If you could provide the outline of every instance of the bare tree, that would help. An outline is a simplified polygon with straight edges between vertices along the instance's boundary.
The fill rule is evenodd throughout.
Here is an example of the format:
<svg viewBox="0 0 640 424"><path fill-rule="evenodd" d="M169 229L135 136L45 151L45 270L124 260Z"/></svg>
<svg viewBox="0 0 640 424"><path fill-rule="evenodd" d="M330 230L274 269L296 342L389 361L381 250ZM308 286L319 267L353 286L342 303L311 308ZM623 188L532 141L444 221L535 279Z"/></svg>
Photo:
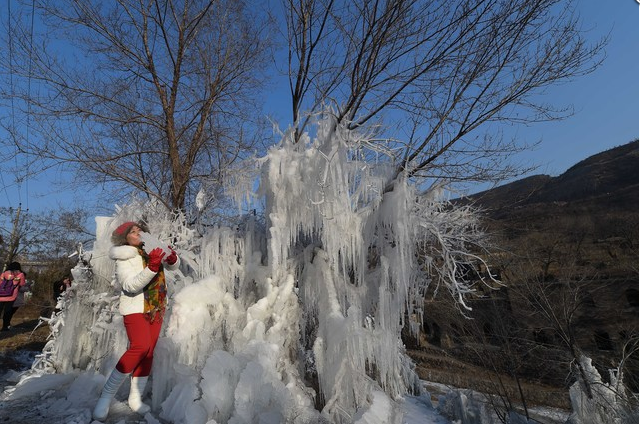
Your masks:
<svg viewBox="0 0 640 424"><path fill-rule="evenodd" d="M0 252L6 264L15 260L20 261L33 261L46 263L56 261L74 254L78 244L92 240L96 236L85 226L90 212L82 208L50 210L36 213L26 210L0 207L0 215L4 222L11 223L12 227L4 231L11 234L8 244L0 245Z"/></svg>
<svg viewBox="0 0 640 424"><path fill-rule="evenodd" d="M248 2L200 0L101 3L69 0L58 2L35 1L32 6L47 32L33 31L32 19L10 16L8 80L2 95L26 113L27 129L13 120L4 121L12 139L31 160L46 159L48 164L73 163L90 181L145 193L172 208L184 208L195 196L198 184L219 184L232 163L247 153L258 137L253 113L260 80L257 70L265 63L272 44L264 14L249 7ZM569 7L559 0L447 2L392 0L382 1L284 0L285 37L288 43L288 69L291 97L291 112L297 141L309 127L310 117L332 109L337 125L373 130L382 140L371 148L390 153L399 176L495 181L521 172L504 158L523 147L514 140L504 140L494 124L507 121L520 123L562 118L572 110L547 104L538 95L554 84L591 71L598 65L603 43L588 46Z"/></svg>
<svg viewBox="0 0 640 424"><path fill-rule="evenodd" d="M15 122L4 123L22 152L34 161L43 160L45 164L75 164L82 177L94 183L114 183L126 193L136 191L156 199L171 209L185 209L194 198L199 185L219 184L230 165L249 151L259 133L255 117L256 98L254 94L261 81L257 70L268 56L270 43L265 21L243 1L231 0L166 0L108 2L68 0L60 2L35 1L33 13L42 26L28 25L35 17L10 16L10 46L12 50L8 73L12 80L1 95L26 112L30 128L19 131Z"/></svg>
<svg viewBox="0 0 640 424"><path fill-rule="evenodd" d="M21 241L24 237L25 221L24 215L21 216L22 210L21 205L15 210L12 208L0 208L0 214L4 216L5 223L10 223L10 229L2 228L7 240L6 244L4 238L0 236L0 245L2 245L3 261L3 271L5 266L14 261L19 256L21 245Z"/></svg>
<svg viewBox="0 0 640 424"><path fill-rule="evenodd" d="M443 177L451 179L497 180L518 172L503 159L523 146L512 140L503 140L493 123L525 123L563 118L572 112L570 107L549 105L538 95L555 84L592 71L599 63L604 41L592 46L587 45L569 5L559 0L447 2L392 0L365 0L357 2L333 0L284 0L289 48L289 74L292 99L292 115L298 139L308 126L310 116L332 107L337 125L343 124L350 128L376 127L388 130L397 124L398 130L391 134L407 133L394 143L396 174L404 173L410 177ZM482 126L488 130L484 135L478 132Z"/></svg>

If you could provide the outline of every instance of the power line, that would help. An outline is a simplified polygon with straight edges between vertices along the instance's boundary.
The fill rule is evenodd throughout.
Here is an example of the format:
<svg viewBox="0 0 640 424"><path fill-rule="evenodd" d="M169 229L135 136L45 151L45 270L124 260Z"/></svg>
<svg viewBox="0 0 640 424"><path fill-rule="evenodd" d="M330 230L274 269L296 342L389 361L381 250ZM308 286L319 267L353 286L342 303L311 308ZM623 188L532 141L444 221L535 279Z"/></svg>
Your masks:
<svg viewBox="0 0 640 424"><path fill-rule="evenodd" d="M28 81L27 90L28 94L27 99L27 117L26 134L27 152L30 152L30 136L29 132L30 128L31 104L31 91L32 69L33 60L32 59L34 27L35 9L35 0L32 0L32 4L30 28L29 62L28 69ZM29 209L29 192L30 166L27 167L25 182L26 204L27 212Z"/></svg>
<svg viewBox="0 0 640 424"><path fill-rule="evenodd" d="M14 59L13 50L14 41L13 40L12 21L13 21L11 5L12 1L7 1L7 25L6 25L8 36L10 91L11 113L11 127L9 136L12 138L15 146L14 155L16 169L20 169L18 162L18 149L16 140L15 107ZM27 87L27 103L26 132L27 156L30 149L30 128L31 106L31 89L33 61L32 55L35 20L35 0L32 0L29 45L28 64ZM28 164L24 167L26 174L24 179L25 183L25 193L26 197L25 202L27 212L29 209L29 183L31 172ZM7 204L11 206L11 198L8 193L7 186L2 173L0 173L0 181L7 200ZM22 204L22 179L18 178L15 182L17 186L18 199L18 203Z"/></svg>
<svg viewBox="0 0 640 424"><path fill-rule="evenodd" d="M11 26L11 0L7 2L8 11L7 16L7 24L9 56L9 69L10 79L11 123L11 132L10 136L14 138L15 122L14 94L13 75L13 46ZM2 184L3 190L7 199L7 204L11 206L11 200L9 194L7 190L7 186L4 180L2 171L0 174L0 183Z"/></svg>

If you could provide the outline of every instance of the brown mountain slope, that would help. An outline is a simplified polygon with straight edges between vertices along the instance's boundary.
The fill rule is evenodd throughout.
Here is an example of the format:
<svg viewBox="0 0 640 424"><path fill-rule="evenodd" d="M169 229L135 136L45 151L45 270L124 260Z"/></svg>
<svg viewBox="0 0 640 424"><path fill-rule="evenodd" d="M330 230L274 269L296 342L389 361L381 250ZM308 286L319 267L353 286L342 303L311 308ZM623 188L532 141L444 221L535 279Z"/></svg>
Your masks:
<svg viewBox="0 0 640 424"><path fill-rule="evenodd" d="M578 163L559 176L537 175L525 178L499 187L469 196L465 201L478 204L490 212L498 211L506 208L515 209L527 205L539 203L591 201L601 208L614 206L629 210L638 210L638 140L626 144L592 156ZM604 205L599 203L606 199L612 202Z"/></svg>
<svg viewBox="0 0 640 424"><path fill-rule="evenodd" d="M484 225L493 238L496 253L487 257L492 273L500 276L503 285L485 291L479 282L477 296L470 296L468 303L473 309L463 318L449 295L440 292L425 300L421 339L411 347L422 377L450 385L453 377L439 374L443 367L430 361L429 353L439 349L438 354L482 368L484 372L459 372L454 377L467 387L486 390L486 384L498 382L508 388L517 383L516 377L538 388L525 396L528 402L552 405L547 396L557 397L561 404L568 404L567 385L575 381L570 372L576 349L587 354L606 380L609 369L614 368L638 333L638 140L589 157L578 163L559 176L535 175L455 201L475 204L484 212ZM637 394L638 358L636 350L625 364L625 383ZM569 310L569 321L560 323L561 331L557 329L537 303L537 299L548 301L549 308L561 315ZM571 335L569 348L560 331ZM502 394L517 403L517 396Z"/></svg>
<svg viewBox="0 0 640 424"><path fill-rule="evenodd" d="M638 141L634 141L592 156L576 164L556 178L543 175L529 177L494 189L479 193L460 201L473 203L484 211L486 226L491 233L496 235L496 244L517 253L531 255L537 247L545 248L541 244L553 242L566 251L577 249L582 273L596 271L607 274L618 274L636 270L638 238L639 170Z"/></svg>

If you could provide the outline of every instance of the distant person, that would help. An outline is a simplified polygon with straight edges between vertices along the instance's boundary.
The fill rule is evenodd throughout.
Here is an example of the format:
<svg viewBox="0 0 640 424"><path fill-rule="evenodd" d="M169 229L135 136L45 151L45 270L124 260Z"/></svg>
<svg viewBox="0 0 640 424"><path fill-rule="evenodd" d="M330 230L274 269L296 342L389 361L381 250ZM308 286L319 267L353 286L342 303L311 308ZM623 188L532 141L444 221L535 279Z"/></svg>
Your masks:
<svg viewBox="0 0 640 424"><path fill-rule="evenodd" d="M115 260L115 276L122 289L119 307L129 342L128 349L121 357L106 382L93 412L93 418L102 421L107 417L112 399L125 379L131 374L131 385L128 402L130 408L140 414L145 414L151 408L142 402L142 397L152 366L154 350L160 333L167 302L167 288L165 280L164 263L170 271L179 267L179 258L173 250L165 259L165 251L158 247L146 253L139 234L147 229L143 223L125 222L115 229L111 238L113 245L109 253L110 258Z"/></svg>
<svg viewBox="0 0 640 424"><path fill-rule="evenodd" d="M53 297L54 305L56 304L59 297L61 293L61 288L63 285L62 280L58 280L54 281L52 286L53 288Z"/></svg>
<svg viewBox="0 0 640 424"><path fill-rule="evenodd" d="M9 325L12 318L20 307L24 306L26 302L25 296L30 293L32 289L33 282L25 279L25 284L19 287L17 295L15 300L13 304L11 316L9 318ZM26 279L26 274L25 277Z"/></svg>
<svg viewBox="0 0 640 424"><path fill-rule="evenodd" d="M71 277L67 276L62 280L58 280L53 283L53 295L54 307L57 305L59 297L71 287L72 282ZM60 310L56 307L54 312L60 312Z"/></svg>
<svg viewBox="0 0 640 424"><path fill-rule="evenodd" d="M61 294L67 290L71 287L71 278L68 276L67 276L59 283L60 285L58 289L58 292Z"/></svg>
<svg viewBox="0 0 640 424"><path fill-rule="evenodd" d="M0 276L0 312L2 312L3 324L1 331L9 331L11 328L10 323L13 313L13 304L18 295L19 288L26 284L24 273L22 272L20 263L16 262L11 262ZM5 286L9 288L5 291L1 289Z"/></svg>

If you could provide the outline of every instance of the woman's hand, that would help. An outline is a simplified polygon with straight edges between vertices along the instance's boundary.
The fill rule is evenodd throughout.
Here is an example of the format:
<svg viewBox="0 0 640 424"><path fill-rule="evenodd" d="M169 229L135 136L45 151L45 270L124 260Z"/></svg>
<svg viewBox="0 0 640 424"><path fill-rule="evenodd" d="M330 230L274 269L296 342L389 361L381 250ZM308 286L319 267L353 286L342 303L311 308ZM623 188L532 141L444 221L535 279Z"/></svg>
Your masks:
<svg viewBox="0 0 640 424"><path fill-rule="evenodd" d="M148 255L149 257L147 266L151 271L155 272L159 271L162 260L166 254L163 249L159 248L154 248Z"/></svg>
<svg viewBox="0 0 640 424"><path fill-rule="evenodd" d="M165 258L165 260L167 264L172 265L176 263L177 259L177 255L175 251L170 247L168 248L171 250L171 254Z"/></svg>

